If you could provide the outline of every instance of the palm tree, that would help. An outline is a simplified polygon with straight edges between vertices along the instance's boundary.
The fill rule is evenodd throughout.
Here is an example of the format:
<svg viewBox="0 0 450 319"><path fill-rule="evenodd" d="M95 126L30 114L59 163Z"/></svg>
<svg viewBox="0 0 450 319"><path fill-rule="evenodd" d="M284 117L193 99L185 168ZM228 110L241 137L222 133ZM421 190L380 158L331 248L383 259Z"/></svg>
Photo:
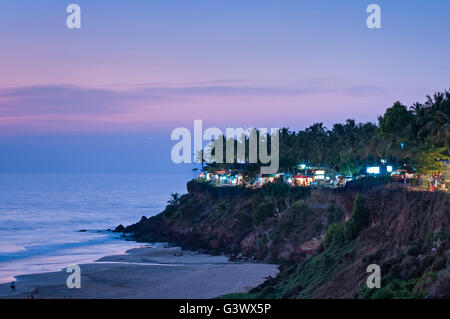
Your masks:
<svg viewBox="0 0 450 319"><path fill-rule="evenodd" d="M426 108L421 113L418 122L420 128L417 134L418 138L426 142L427 143L440 144L445 146L450 156L450 92L446 91L445 93L436 93L433 97L427 96Z"/></svg>
<svg viewBox="0 0 450 319"><path fill-rule="evenodd" d="M204 150L202 149L200 150L196 153L194 153L195 158L195 162L201 162L201 168L203 169L201 169L204 173L204 166L205 162L204 155Z"/></svg>
<svg viewBox="0 0 450 319"><path fill-rule="evenodd" d="M175 206L179 204L181 199L181 197L179 193L173 193L169 196L171 196L171 200L170 198L167 203L172 206Z"/></svg>

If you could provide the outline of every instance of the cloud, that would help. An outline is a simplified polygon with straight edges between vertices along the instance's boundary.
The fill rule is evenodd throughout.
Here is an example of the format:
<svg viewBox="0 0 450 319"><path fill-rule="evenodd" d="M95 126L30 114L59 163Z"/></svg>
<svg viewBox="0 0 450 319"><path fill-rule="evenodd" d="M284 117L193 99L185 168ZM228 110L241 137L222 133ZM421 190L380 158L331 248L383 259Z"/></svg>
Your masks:
<svg viewBox="0 0 450 319"><path fill-rule="evenodd" d="M194 119L202 119L210 123L235 123L255 126L261 123L275 123L269 125L299 125L308 120L315 121L320 112L320 120L326 120L326 117L352 116L361 110L361 105L373 105L375 95L379 98L385 96L382 89L374 87L356 86L339 87L328 83L310 85L284 86L267 86L236 81L231 83L213 82L187 84L183 83L155 86L146 85L93 88L65 85L46 85L10 88L0 88L0 134L25 134L65 132L138 132L163 130L174 126L187 125Z"/></svg>
<svg viewBox="0 0 450 319"><path fill-rule="evenodd" d="M272 86L253 84L235 80L234 82L226 81L221 81L199 82L194 85L187 84L174 86L143 87L135 92L146 93L156 96L217 96L240 95L302 95L311 94L336 93L353 95L370 94L380 94L386 91L382 88L373 86L342 86L322 83L322 84L315 83L314 85L298 85Z"/></svg>
<svg viewBox="0 0 450 319"><path fill-rule="evenodd" d="M113 90L85 88L73 86L32 86L7 89L0 89L0 113L2 117L9 116L25 115L30 116L35 115L56 114L60 115L65 114L89 114L89 115L115 112L120 112L124 110L124 103L131 98L127 93Z"/></svg>

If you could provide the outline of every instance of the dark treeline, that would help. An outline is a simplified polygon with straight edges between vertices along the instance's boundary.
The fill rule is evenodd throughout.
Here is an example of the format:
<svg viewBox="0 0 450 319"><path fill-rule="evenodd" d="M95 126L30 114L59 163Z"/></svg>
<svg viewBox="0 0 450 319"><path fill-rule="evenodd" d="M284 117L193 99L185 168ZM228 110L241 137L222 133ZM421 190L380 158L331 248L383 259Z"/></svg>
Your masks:
<svg viewBox="0 0 450 319"><path fill-rule="evenodd" d="M292 132L285 128L280 131L280 167L287 168L302 162L310 164L326 164L335 167L337 171L348 174L358 172L364 165L378 162L381 157L397 165L407 164L421 172L427 172L441 169L437 159L444 160L450 157L450 92L441 93L437 93L432 97L428 96L425 103L417 103L409 108L399 102L395 102L393 106L387 109L384 115L378 118L378 125L371 123L364 123L356 124L354 120L348 120L344 123L334 124L332 128L328 129L321 123L316 123L304 130L296 132Z"/></svg>
<svg viewBox="0 0 450 319"><path fill-rule="evenodd" d="M423 103L416 103L409 108L398 101L387 109L384 115L378 118L378 123L356 123L352 118L343 123L334 124L330 130L321 123L315 123L304 130L294 131L284 128L280 130L280 170L288 170L302 163L313 165L327 165L346 175L357 173L366 165L379 162L382 158L393 164L404 165L423 173L429 173L442 170L442 162L437 160L448 160L450 156L450 90L443 93L437 93L432 96L427 96L427 100ZM231 164L210 164L208 169L231 168Z"/></svg>

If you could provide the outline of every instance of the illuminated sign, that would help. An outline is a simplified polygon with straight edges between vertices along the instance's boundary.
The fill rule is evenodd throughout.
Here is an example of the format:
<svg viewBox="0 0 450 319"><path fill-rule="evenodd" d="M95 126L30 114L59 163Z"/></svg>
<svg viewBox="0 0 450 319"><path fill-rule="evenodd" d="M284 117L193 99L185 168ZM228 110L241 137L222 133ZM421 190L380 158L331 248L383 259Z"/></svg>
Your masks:
<svg viewBox="0 0 450 319"><path fill-rule="evenodd" d="M368 174L380 174L380 167L367 167L367 169L366 170Z"/></svg>

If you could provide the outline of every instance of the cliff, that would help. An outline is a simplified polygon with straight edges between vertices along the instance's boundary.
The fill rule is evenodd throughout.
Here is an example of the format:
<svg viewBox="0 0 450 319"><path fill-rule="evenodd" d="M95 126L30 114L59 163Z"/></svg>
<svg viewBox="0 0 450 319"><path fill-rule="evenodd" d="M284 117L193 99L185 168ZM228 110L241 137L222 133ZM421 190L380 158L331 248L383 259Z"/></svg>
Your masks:
<svg viewBox="0 0 450 319"><path fill-rule="evenodd" d="M234 296L265 298L371 298L450 297L450 281L448 255L450 197L449 193L416 191L394 185L382 185L377 179L351 183L344 189L324 189L290 188L282 184L271 184L259 189L215 187L207 183L193 181L188 184L188 193L172 201L161 214L150 218L143 217L140 222L119 230L139 241L146 242L165 241L175 243L187 249L213 253L225 253L233 260L247 260L280 263L280 275L252 290L250 294ZM367 289L365 283L368 275L365 270L369 264L379 264L382 271L382 289Z"/></svg>

